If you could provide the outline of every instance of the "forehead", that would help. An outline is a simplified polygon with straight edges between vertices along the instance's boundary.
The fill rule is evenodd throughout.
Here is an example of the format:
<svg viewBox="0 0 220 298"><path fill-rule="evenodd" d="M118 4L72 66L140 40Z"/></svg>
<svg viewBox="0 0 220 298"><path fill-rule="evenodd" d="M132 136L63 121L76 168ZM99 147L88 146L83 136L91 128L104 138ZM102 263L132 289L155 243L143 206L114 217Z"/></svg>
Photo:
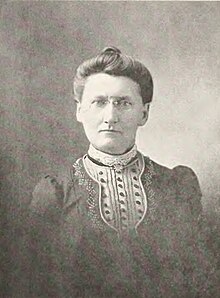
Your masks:
<svg viewBox="0 0 220 298"><path fill-rule="evenodd" d="M138 84L129 78L128 77L120 76L116 76L110 75L103 73L97 73L99 74L94 74L88 77L86 81L83 94L83 98L89 96L89 97L100 96L124 96L135 97L139 96L140 98L140 88Z"/></svg>

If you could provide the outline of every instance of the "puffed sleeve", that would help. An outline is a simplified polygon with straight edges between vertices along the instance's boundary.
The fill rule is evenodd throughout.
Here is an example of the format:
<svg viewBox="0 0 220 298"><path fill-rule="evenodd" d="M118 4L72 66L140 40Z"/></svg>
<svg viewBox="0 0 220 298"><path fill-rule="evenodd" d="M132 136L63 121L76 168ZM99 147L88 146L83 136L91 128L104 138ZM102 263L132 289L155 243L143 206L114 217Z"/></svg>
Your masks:
<svg viewBox="0 0 220 298"><path fill-rule="evenodd" d="M207 229L205 216L203 212L201 199L202 195L197 176L190 168L183 166L179 166L173 169L173 173L175 178L177 193L177 199L182 200L183 204L186 206L187 214L185 226L188 226L187 230L189 235L187 243L183 247L183 254L182 254L185 266L185 273L189 284L191 284L191 290L195 297L202 297L206 298L211 297L217 297L219 293L220 273L219 269L217 266L217 261L213 253L209 248L206 241L207 237Z"/></svg>
<svg viewBox="0 0 220 298"><path fill-rule="evenodd" d="M62 208L64 196L64 188L57 178L48 175L42 179L36 186L33 192L33 197L30 203L28 219L28 241L29 263L29 293L30 297L59 297L62 285L62 277L60 263L61 263L59 241L59 227L60 217L62 213Z"/></svg>
<svg viewBox="0 0 220 298"><path fill-rule="evenodd" d="M190 216L193 221L198 221L200 218L202 214L202 205L201 201L202 195L200 187L197 176L191 168L184 166L178 166L173 169L174 180L176 184L177 194L177 199L183 200L187 205Z"/></svg>
<svg viewBox="0 0 220 298"><path fill-rule="evenodd" d="M59 183L57 178L48 175L43 178L40 181L35 187L30 205L30 212L37 215L42 216L48 220L56 220L59 213L62 208L64 196L64 192L63 185Z"/></svg>

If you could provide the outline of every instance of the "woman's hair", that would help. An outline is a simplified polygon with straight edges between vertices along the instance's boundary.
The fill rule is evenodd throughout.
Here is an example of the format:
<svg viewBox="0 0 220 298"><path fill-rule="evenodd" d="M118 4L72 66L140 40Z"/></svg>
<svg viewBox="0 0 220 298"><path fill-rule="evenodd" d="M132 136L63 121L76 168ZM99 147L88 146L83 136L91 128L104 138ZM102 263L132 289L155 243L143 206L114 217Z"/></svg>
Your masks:
<svg viewBox="0 0 220 298"><path fill-rule="evenodd" d="M140 86L140 90L142 98L144 104L152 102L153 90L153 82L152 77L148 69L140 62L136 60L129 56L122 54L120 50L115 47L107 47L99 54L95 57L85 61L77 68L75 76L73 85L74 97L77 102L80 102L83 93L84 87L86 80L90 75L100 73L104 73L115 76L122 76L130 78Z"/></svg>

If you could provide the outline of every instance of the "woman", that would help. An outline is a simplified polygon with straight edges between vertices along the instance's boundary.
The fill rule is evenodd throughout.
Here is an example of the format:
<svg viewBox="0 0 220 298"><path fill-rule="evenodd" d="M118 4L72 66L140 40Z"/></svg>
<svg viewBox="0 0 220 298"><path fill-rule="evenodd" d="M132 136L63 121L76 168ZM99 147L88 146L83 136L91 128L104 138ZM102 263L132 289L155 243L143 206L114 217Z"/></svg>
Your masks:
<svg viewBox="0 0 220 298"><path fill-rule="evenodd" d="M32 256L32 269L30 288L32 297L206 297L213 296L210 285L214 273L211 257L203 247L200 237L200 221L202 214L200 187L196 176L190 168L178 166L171 170L156 163L138 151L135 144L137 128L145 124L148 118L149 108L153 93L153 84L151 74L143 64L123 54L115 47L105 48L98 56L84 62L78 67L74 81L74 93L77 104L77 120L82 123L90 145L88 152L64 173L56 177L45 176L35 188L30 208L30 252Z"/></svg>

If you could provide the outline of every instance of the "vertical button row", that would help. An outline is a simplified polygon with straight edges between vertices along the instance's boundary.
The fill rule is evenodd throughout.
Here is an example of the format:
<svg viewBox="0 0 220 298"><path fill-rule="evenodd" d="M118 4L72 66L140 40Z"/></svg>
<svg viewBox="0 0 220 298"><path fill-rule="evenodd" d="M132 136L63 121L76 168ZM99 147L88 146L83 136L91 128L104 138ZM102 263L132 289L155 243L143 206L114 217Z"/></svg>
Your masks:
<svg viewBox="0 0 220 298"><path fill-rule="evenodd" d="M122 175L121 171L116 171L116 180L117 188L119 196L119 201L120 217L121 227L123 230L127 229L128 223L127 210L126 193L124 188L124 184L122 179Z"/></svg>
<svg viewBox="0 0 220 298"><path fill-rule="evenodd" d="M133 180L133 185L134 197L136 209L136 215L138 220L140 220L142 218L144 211L143 195L142 193L138 179L137 173L136 169L132 169L131 171L134 175L132 176Z"/></svg>

